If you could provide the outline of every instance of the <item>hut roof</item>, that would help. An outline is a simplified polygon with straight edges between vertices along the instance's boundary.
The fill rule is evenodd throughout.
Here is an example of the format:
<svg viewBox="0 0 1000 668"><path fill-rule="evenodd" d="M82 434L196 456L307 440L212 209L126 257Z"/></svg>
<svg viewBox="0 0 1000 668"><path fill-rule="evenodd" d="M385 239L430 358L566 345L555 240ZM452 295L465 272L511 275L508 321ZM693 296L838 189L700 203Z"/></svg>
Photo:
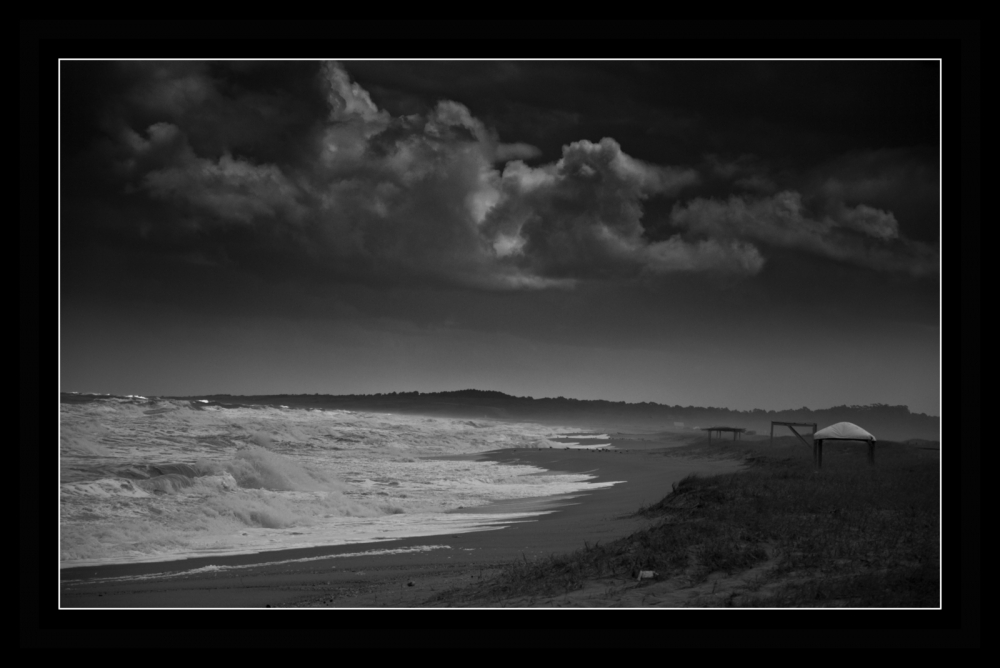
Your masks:
<svg viewBox="0 0 1000 668"><path fill-rule="evenodd" d="M877 439L871 434L858 426L848 422L840 422L815 432L813 436L813 440L855 440L876 441Z"/></svg>

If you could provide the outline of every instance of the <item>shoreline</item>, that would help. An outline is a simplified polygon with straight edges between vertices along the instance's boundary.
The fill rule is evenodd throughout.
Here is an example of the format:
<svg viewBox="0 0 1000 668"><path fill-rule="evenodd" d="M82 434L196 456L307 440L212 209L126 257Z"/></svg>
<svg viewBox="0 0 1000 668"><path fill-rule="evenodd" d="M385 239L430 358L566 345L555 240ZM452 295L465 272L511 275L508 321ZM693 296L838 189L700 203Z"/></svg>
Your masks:
<svg viewBox="0 0 1000 668"><path fill-rule="evenodd" d="M697 470L705 475L738 469L739 461L664 457L664 451L684 444L676 440L655 438L645 433L644 440L612 437L613 450L600 451L568 448L494 450L472 456L483 460L530 465L552 471L595 475L593 482L625 481L609 487L559 496L505 501L457 511L474 513L547 512L500 528L456 534L444 534L333 546L279 550L241 555L199 557L181 560L65 568L60 571L61 607L131 608L190 607L258 607L302 604L314 599L351 607L407 607L420 604L419 599L483 576L493 566L515 557L534 558L581 548L585 542L607 541L626 535L643 524L642 519L626 517L643 505L657 501L670 491L672 483ZM393 554L358 554L385 550L402 550ZM112 581L105 578L132 578Z"/></svg>
<svg viewBox="0 0 1000 668"><path fill-rule="evenodd" d="M869 466L862 448L832 448L821 470L815 469L811 451L792 437L713 443L688 438L685 444L665 434L666 440L616 438L617 452L562 449L490 451L475 457L574 473L591 472L597 481L628 480L622 484L560 498L522 500L527 504L548 502L553 512L498 530L262 554L229 559L232 568L147 580L119 581L82 580L62 586L62 608L223 608L275 607L355 609L429 607L591 608L712 607L819 608L940 608L940 453L906 443L880 442L875 466ZM395 553L364 554L359 551L388 549ZM651 577L636 575L651 568Z"/></svg>

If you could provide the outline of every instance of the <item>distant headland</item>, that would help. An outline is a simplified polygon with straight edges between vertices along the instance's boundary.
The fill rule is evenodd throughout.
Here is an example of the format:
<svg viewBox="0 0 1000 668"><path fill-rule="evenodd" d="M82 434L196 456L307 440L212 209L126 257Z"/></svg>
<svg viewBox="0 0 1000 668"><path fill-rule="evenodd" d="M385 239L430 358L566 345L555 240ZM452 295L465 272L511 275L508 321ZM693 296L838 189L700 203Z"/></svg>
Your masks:
<svg viewBox="0 0 1000 668"><path fill-rule="evenodd" d="M223 394L174 397L185 399L205 399L216 403L282 405L292 408L319 408L420 414L454 417L533 421L574 424L610 429L617 425L631 425L667 431L684 431L721 424L748 429L759 434L768 434L771 421L814 422L821 427L843 421L859 424L882 440L939 439L940 421L938 417L910 411L907 406L881 404L836 406L823 409L802 408L773 411L758 409L742 411L725 408L670 405L647 402L632 403L601 400L585 400L562 397L548 398L519 397L492 390L464 389L462 390L424 393L419 391L341 395L311 394L238 395Z"/></svg>

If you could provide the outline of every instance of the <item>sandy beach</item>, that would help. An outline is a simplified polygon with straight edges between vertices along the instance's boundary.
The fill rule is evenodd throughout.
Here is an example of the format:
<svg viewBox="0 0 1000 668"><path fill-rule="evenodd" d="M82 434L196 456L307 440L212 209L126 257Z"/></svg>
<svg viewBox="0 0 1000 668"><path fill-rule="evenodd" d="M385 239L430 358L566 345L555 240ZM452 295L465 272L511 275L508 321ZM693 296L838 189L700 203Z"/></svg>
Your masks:
<svg viewBox="0 0 1000 668"><path fill-rule="evenodd" d="M647 522L631 515L640 507L658 501L671 491L672 484L692 473L707 475L736 471L740 465L736 460L663 456L679 442L645 434L613 436L613 450L550 449L546 450L511 449L465 456L512 464L528 464L550 470L594 475L596 482L623 481L613 486L574 495L507 501L473 509L477 512L507 513L544 510L548 513L495 530L326 547L285 550L246 555L201 558L162 562L63 569L61 573L61 607L74 608L215 608L332 606L339 607L406 607L432 605L435 595L489 576L497 566L514 558L531 560L626 536Z"/></svg>

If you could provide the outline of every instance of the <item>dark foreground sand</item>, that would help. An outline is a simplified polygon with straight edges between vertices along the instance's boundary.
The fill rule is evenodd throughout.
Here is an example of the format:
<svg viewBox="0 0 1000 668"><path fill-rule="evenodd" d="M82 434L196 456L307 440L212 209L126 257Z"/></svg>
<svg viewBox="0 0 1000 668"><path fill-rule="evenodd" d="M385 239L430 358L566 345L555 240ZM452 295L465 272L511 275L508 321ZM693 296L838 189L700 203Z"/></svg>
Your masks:
<svg viewBox="0 0 1000 668"><path fill-rule="evenodd" d="M500 462L528 464L559 471L592 473L598 481L626 481L614 486L574 496L502 503L468 512L519 512L535 509L553 510L548 514L498 530L319 548L288 550L249 555L142 564L65 569L61 572L60 607L111 608L216 608L328 606L361 608L422 606L437 593L467 584L489 575L494 567L513 558L530 558L577 550L587 542L607 541L627 535L646 524L643 519L628 517L641 506L658 501L671 491L671 485L692 472L709 475L737 470L740 464L731 460L691 459L664 455L679 443L646 435L613 439L614 451L562 450L500 450L476 456ZM184 571L209 565L246 565L250 567L220 572L108 583L101 578ZM425 552L392 555L336 557L341 554L416 546L448 546ZM304 562L279 564L273 562L304 558L329 557Z"/></svg>

